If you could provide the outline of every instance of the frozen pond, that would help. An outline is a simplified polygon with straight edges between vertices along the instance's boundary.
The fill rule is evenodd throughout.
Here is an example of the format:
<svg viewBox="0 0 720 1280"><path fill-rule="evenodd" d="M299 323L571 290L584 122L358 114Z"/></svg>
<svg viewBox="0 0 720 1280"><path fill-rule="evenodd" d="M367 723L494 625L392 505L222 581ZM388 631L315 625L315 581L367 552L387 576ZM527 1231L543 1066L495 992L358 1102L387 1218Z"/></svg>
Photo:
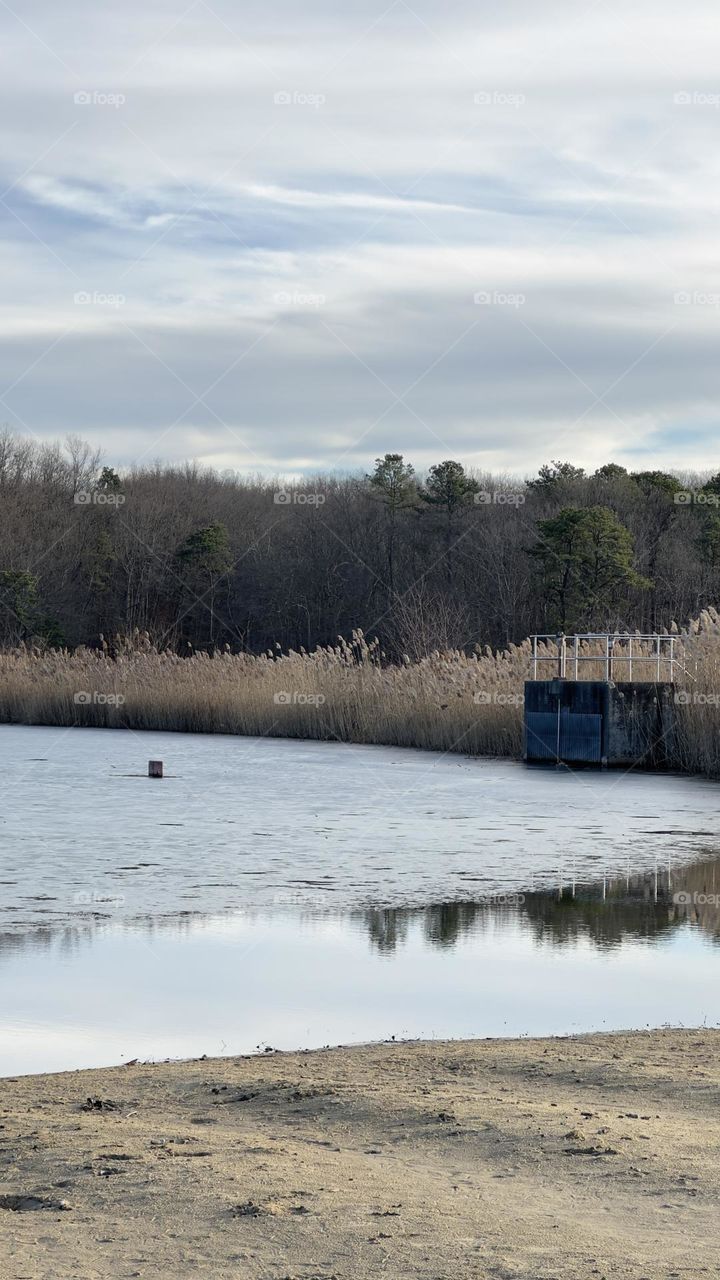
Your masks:
<svg viewBox="0 0 720 1280"><path fill-rule="evenodd" d="M4 782L0 839L0 1074L110 1063L128 1058L245 1052L268 1044L288 1048L389 1037L530 1034L720 1020L720 960L715 885L719 887L716 785L670 776L527 769L518 764L381 748L262 739L2 726L0 748ZM145 777L148 758L163 758L167 776L160 782ZM682 890L691 905L673 901Z"/></svg>
<svg viewBox="0 0 720 1280"><path fill-rule="evenodd" d="M559 881L588 881L690 861L719 850L717 785L706 781L656 775L529 768L518 763L368 746L217 736L0 726L0 755L4 794L0 818L0 930L59 923L84 915L126 920L188 913L215 914L232 908L418 906L533 888L555 888ZM163 758L167 776L161 781L147 779L147 760Z"/></svg>

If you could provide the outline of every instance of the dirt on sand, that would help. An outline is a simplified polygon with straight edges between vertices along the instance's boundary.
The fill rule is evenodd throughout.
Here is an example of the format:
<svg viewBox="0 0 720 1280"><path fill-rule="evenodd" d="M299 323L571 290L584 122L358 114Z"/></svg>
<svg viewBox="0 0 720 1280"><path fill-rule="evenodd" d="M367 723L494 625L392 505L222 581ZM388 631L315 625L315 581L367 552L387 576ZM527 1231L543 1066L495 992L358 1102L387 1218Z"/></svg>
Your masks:
<svg viewBox="0 0 720 1280"><path fill-rule="evenodd" d="M6 1280L112 1280L116 1278L246 1280L357 1280L373 1277L407 1280L692 1280L720 1276L720 1032L701 1030L620 1034L544 1040L404 1043L234 1059L148 1064L0 1081L0 1275Z"/></svg>

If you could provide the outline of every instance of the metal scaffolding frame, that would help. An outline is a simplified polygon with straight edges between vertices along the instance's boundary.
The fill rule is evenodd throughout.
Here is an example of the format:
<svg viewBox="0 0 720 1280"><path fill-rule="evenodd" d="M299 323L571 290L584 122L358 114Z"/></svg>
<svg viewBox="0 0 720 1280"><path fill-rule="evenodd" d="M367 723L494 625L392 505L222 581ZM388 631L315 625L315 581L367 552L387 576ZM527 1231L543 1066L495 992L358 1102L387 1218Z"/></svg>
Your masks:
<svg viewBox="0 0 720 1280"><path fill-rule="evenodd" d="M675 642L679 637L673 635L612 633L579 633L574 635L556 634L537 634L532 636L532 680L538 680L538 664L549 663L555 667L555 675L561 679L580 679L580 664L587 663L603 664L605 673L604 679L611 682L620 671L622 680L631 681L635 679L661 682L663 667L669 667L669 682L674 683L675 669L679 662L675 655ZM590 654L580 652L583 641L603 648L601 652ZM554 646L554 653L538 653L539 645L546 647ZM646 675L648 663L653 664L651 676ZM574 673L568 677L568 668ZM633 674L633 663L635 663L635 678Z"/></svg>

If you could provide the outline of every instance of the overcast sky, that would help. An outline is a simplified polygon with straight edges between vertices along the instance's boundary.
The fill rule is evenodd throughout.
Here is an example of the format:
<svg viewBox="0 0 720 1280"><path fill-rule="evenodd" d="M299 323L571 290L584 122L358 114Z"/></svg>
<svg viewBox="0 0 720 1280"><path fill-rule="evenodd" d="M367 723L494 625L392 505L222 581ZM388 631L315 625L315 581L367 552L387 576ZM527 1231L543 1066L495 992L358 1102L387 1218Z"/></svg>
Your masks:
<svg viewBox="0 0 720 1280"><path fill-rule="evenodd" d="M370 3L129 0L110 6L91 0L0 0L3 59L0 229L3 268L0 421L45 440L76 432L103 448L108 463L195 458L221 468L297 474L318 469L366 469L377 454L401 450L420 469L449 456L480 468L527 474L552 456L592 467L610 459L634 467L720 468L716 446L720 379L720 30L716 0L605 2L531 0Z"/></svg>

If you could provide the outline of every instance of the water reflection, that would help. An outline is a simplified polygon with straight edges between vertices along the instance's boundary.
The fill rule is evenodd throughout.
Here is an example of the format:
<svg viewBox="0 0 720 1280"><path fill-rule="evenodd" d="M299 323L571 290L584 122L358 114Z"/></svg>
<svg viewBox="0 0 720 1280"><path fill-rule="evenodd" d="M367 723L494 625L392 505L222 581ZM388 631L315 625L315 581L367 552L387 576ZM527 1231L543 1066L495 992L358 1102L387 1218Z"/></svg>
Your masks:
<svg viewBox="0 0 720 1280"><path fill-rule="evenodd" d="M515 906L451 901L425 908L331 912L228 911L224 914L152 918L143 923L88 921L0 934L0 1075L108 1064L132 1057L164 1058L253 1052L263 1042L285 1050L387 1038L554 1034L636 1026L715 1024L720 1017L720 918L714 887L720 883L720 863L713 861L662 874L619 878L587 886L561 885L552 893L526 893Z"/></svg>
<svg viewBox="0 0 720 1280"><path fill-rule="evenodd" d="M186 911L122 922L96 916L0 933L0 962L25 951L52 953L58 957L72 955L92 945L95 938L105 932L141 934L147 943L170 934L176 939L188 938L208 920L243 919L251 923L289 915L299 927L311 928L317 923L334 919L342 927L365 932L372 951L389 956L406 945L411 932L418 931L430 948L453 950L466 938L519 929L540 945L559 948L576 946L580 941L588 941L601 951L615 949L630 941L658 942L687 923L700 928L714 942L720 941L720 858L684 866L588 884L560 883L554 892L528 892L490 896L478 902L453 901L415 908L377 908L342 913L303 909L292 912L269 912L261 908L212 916Z"/></svg>
<svg viewBox="0 0 720 1280"><path fill-rule="evenodd" d="M697 925L715 941L720 941L720 858L670 870L666 869L584 885L562 882L554 893L540 892L506 895L477 903L448 902L421 909L376 909L360 913L373 949L388 955L406 942L412 924L420 922L425 940L434 946L451 950L466 936L518 926L530 932L538 943L556 947L573 946L586 939L600 949L613 949L630 940L658 941L683 924ZM515 898L512 906L502 899Z"/></svg>
<svg viewBox="0 0 720 1280"><path fill-rule="evenodd" d="M177 939L188 938L194 927L207 918L202 912L181 912L159 917L142 917L132 922L114 921L110 918L102 920L96 918L85 919L77 915L63 924L52 923L0 932L0 962L26 952L51 954L57 957L72 956L93 945L95 939L107 933L141 934L149 945L154 938L170 934Z"/></svg>

